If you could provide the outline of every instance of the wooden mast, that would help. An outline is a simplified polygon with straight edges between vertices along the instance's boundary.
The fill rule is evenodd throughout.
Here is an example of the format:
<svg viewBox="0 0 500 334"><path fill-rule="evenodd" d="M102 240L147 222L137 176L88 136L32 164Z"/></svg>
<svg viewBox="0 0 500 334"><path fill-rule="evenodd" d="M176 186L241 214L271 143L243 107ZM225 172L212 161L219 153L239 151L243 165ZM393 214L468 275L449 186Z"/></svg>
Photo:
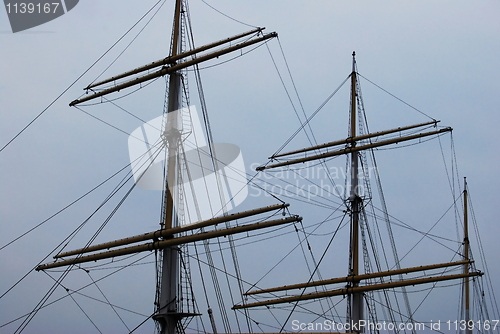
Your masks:
<svg viewBox="0 0 500 334"><path fill-rule="evenodd" d="M99 98L104 102L103 97L127 88L136 86L162 76L169 75L168 102L165 124L161 137L168 151L167 165L167 177L164 188L164 209L160 230L109 242L98 245L88 245L82 248L57 254L55 262L39 265L36 271L88 262L147 251L159 250L161 254L161 273L158 278L157 298L155 304L155 313L153 318L157 323L161 333L176 334L182 332L181 319L195 314L182 313L179 302L181 297L177 295L179 272L179 245L286 224L301 221L301 217L293 215L283 219L271 220L264 219L259 222L220 229L188 235L181 235L185 232L234 220L288 207L285 203L207 220L188 226L179 226L179 220L175 205L179 202L179 195L175 189L178 182L179 152L181 148L182 120L178 112L182 106L182 77L181 70L186 68L250 46L277 37L277 32L262 34L263 28L259 28L213 43L186 51L182 50L182 33L183 25L181 21L184 10L182 0L176 0L170 55L163 59L90 85L86 87L88 95L73 101L68 105L73 106ZM147 240L151 242L119 248L118 247ZM205 53L203 52L225 44L226 47ZM250 35L255 35L243 41L241 39ZM159 67L151 73L142 73ZM102 86L107 83L113 83L110 87ZM103 252L85 255L99 250ZM70 260L62 258L74 255ZM131 79L120 81L130 77ZM236 44L231 43L238 40Z"/></svg>
<svg viewBox="0 0 500 334"><path fill-rule="evenodd" d="M348 212L350 213L351 223L349 271L348 276L266 289L261 289L247 292L246 295L252 295L264 293L271 293L296 289L305 289L315 286L321 286L346 282L348 284L341 289L327 290L319 292L306 293L263 300L258 302L235 305L232 309L240 309L318 299L334 296L347 296L348 306L348 322L354 324L364 321L363 309L363 300L364 292L381 290L458 279L468 281L467 277L480 276L484 273L477 271L470 272L468 267L470 263L467 252L463 261L400 269L368 274L359 274L359 215L363 205L358 189L359 183L359 158L357 152L444 133L453 131L450 127L409 135L402 134L398 137L385 140L379 137L401 131L408 130L433 124L437 126L438 121L434 120L430 122L358 136L356 134L356 111L357 97L356 92L357 84L356 79L357 75L356 70L355 53L353 53L353 66L351 77L350 133L348 138L290 152L273 155L270 159L275 162L255 168L259 171L298 164L343 155L350 155L351 159L350 166L351 179L350 188L350 196L348 200ZM360 285L361 281L367 279L441 268L457 265L463 265L467 266L463 274L442 276L443 272L436 276L412 279L406 279L376 284ZM333 152L328 149L345 144L344 148L334 148ZM351 332L362 332L364 328L358 327L358 329ZM468 248L468 239L466 231L465 243ZM366 144L366 138L375 140ZM309 156L310 151L316 151Z"/></svg>
<svg viewBox="0 0 500 334"><path fill-rule="evenodd" d="M469 249L468 226L468 221L467 200L468 202L467 193L467 185L466 178L464 178L464 260L469 262ZM464 265L464 272L467 276L464 278L465 292L465 317L466 327L465 334L471 334L472 332L468 325L470 319L470 315L469 304L470 303L469 296L469 263Z"/></svg>
<svg viewBox="0 0 500 334"><path fill-rule="evenodd" d="M181 237L182 232L250 216L287 207L285 204L252 210L219 218L213 218L188 227L180 227L175 206L179 197L175 190L178 182L178 170L182 128L182 120L178 112L181 108L182 94L181 84L182 78L181 70L189 67L276 37L276 32L262 34L263 28L259 28L197 48L186 51L182 50L182 29L181 14L184 10L182 0L176 0L170 55L162 60L151 63L91 85L87 86L86 90L94 92L69 104L73 106L118 92L127 88L136 86L162 76L169 75L168 102L165 126L161 135L164 143L168 150L167 167L167 178L165 186L164 209L160 230L97 245L89 245L82 248L55 255L56 262L39 265L36 271L82 263L158 249L162 255L161 275L158 279L156 309L153 318L159 325L161 333L175 334L181 330L180 323L181 319L195 314L185 314L179 309L177 291L179 272L179 245L218 237L300 221L301 217L293 216L278 220L266 221L229 228L194 234L188 237ZM152 242L82 256L82 254L136 243L144 240L152 240ZM226 47L207 53L202 52L215 48L226 43ZM158 67L162 67L152 73L141 75L141 73ZM117 80L136 76L127 81L117 82ZM255 35L244 41L240 40L248 35ZM61 258L73 255L76 257L64 260ZM110 87L102 86L107 83L115 83ZM236 39L241 41L231 45Z"/></svg>
<svg viewBox="0 0 500 334"><path fill-rule="evenodd" d="M167 175L164 200L165 208L161 233L165 247L158 244L158 248L136 250L132 252L160 249L162 253L162 273L158 304L154 318L161 327L160 333L178 333L180 321L185 316L177 311L177 287L179 255L177 245L194 241L181 239L174 241L173 234L166 231L179 229L178 217L174 207L175 198L174 187L176 183L179 143L181 135L181 128L177 126L176 111L181 108L181 75L180 70L193 63L204 61L266 39L276 37L274 33L247 43L243 43L185 63L180 65L174 61L182 58L184 54L181 48L181 24L182 0L176 0L171 52L168 62L171 66L154 73L100 92L83 99L74 101L69 105L74 105L150 80L155 77L169 74L168 108L167 112L171 126L166 131L164 140L168 148ZM359 179L358 172L359 166L358 151L441 133L451 131L451 128L364 145L357 146L357 141L397 131L392 130L356 137L356 69L355 54L354 51L351 78L351 108L350 137L345 140L346 149L287 162L258 168L260 170L350 153L351 161L351 178L349 204L351 219L351 237L349 275L345 280L348 284L346 288L318 294L310 294L303 296L264 302L233 307L236 309L287 302L348 294L350 303L349 316L354 324L364 319L363 310L363 292L381 289L463 278L465 283L465 319L469 320L469 276L481 275L480 271L469 273L467 206L467 190L465 181L464 199L464 274L443 276L366 286L358 285L363 276L359 272L359 214L362 207L362 200L358 193ZM278 221L274 221L265 226L251 227L256 229L300 220L299 216ZM437 122L434 121L397 130L408 129ZM208 237L217 237L229 232L216 232ZM84 262L70 260L62 265L87 262L86 258ZM43 265L36 270L43 270L57 265ZM239 229L231 233L239 233L245 229ZM441 264L445 266L454 264ZM111 82L114 77L106 82Z"/></svg>
<svg viewBox="0 0 500 334"><path fill-rule="evenodd" d="M174 116L165 138L167 142L168 148L167 178L166 182L164 203L165 207L165 215L163 218L163 229L171 229L178 226L177 214L174 209L174 201L177 170L177 160L179 145L181 134L176 117L177 112L181 107L181 91L180 83L181 75L178 71L170 74L169 79L168 104L167 114ZM177 307L178 303L177 290L179 263L178 247L174 245L163 249L161 261L162 261L161 272L160 285L157 292L158 297L156 313L154 319L160 326L160 333L165 334L177 334L178 323L181 319ZM176 0L174 19L173 35L171 49L171 54L173 57L182 52L181 47L181 0Z"/></svg>
<svg viewBox="0 0 500 334"><path fill-rule="evenodd" d="M355 276L359 276L359 213L361 205L361 199L359 195L358 188L359 183L358 176L358 151L351 151L351 183L350 187L351 221L351 258L349 271L349 275ZM363 292L356 292L349 295L350 303L350 308L349 312L350 320L357 325L363 318ZM352 53L353 58L351 78L351 129L350 138L356 137L356 73L355 52ZM348 282L353 292L359 285L359 281ZM357 142L353 141L350 146L354 148Z"/></svg>

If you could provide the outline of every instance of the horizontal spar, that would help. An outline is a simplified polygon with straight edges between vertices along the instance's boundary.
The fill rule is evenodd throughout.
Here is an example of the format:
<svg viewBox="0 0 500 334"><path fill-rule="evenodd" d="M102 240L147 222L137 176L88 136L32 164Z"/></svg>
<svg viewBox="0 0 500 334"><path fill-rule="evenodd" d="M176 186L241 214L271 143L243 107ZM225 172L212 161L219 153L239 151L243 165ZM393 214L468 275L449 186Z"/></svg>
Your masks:
<svg viewBox="0 0 500 334"><path fill-rule="evenodd" d="M169 237L175 234L218 224L255 215L288 207L290 204L278 204L270 206L232 214L215 218L189 225L160 230L113 241L66 252L55 255L54 258L59 258L106 249L125 245L143 241Z"/></svg>
<svg viewBox="0 0 500 334"><path fill-rule="evenodd" d="M471 262L469 261L466 260L454 262L437 264L406 268L386 271L366 274L355 276L349 276L330 279L290 285L266 289L256 290L245 293L245 295L249 295L267 293L312 287L347 282L358 282L362 280L409 273L428 270L437 269L445 267L464 265Z"/></svg>
<svg viewBox="0 0 500 334"><path fill-rule="evenodd" d="M345 139L327 143L311 147L280 154L273 155L270 159L311 151L344 144L352 143L363 140L384 135L416 128L434 124L436 126L439 121L430 121L432 122L423 123L399 128L371 133L364 135L354 137L350 137Z"/></svg>
<svg viewBox="0 0 500 334"><path fill-rule="evenodd" d="M272 38L277 37L277 33L273 32L256 39L241 43L234 46L199 57L170 67L163 67L162 69L147 75L142 76L132 80L101 91L77 100L72 101L69 105L73 106L114 92L143 83L168 74L173 73L182 69L223 55L243 48L266 40Z"/></svg>
<svg viewBox="0 0 500 334"><path fill-rule="evenodd" d="M218 237L230 235L284 224L294 222L298 222L302 220L302 217L296 216L288 218L251 224L229 228L213 231L200 233L182 237L152 242L148 243L119 249L109 251L75 258L48 264L41 265L36 268L36 271L88 262L120 256L149 251L156 249L163 249L172 246L210 239Z"/></svg>
<svg viewBox="0 0 500 334"><path fill-rule="evenodd" d="M135 69L110 78L90 85L85 88L86 90L111 82L133 75L158 67L169 64L172 64L178 60L195 54L230 42L252 34L260 32L266 28L258 28L251 31L238 35L216 42L188 51L182 53L175 56L170 56L165 58L161 60L156 61L149 64Z"/></svg>
<svg viewBox="0 0 500 334"><path fill-rule="evenodd" d="M433 135L452 131L452 127L448 127L439 130L403 137L382 141L381 142L368 144L357 147L349 147L341 150L323 153L318 155L311 156L273 164L265 166L261 166L256 168L257 171L286 166L294 164L306 162L331 157L347 154L373 148L384 146L391 144L397 143L420 138Z"/></svg>
<svg viewBox="0 0 500 334"><path fill-rule="evenodd" d="M423 284L449 280L459 279L467 277L482 276L482 272L473 272L471 273L432 277L408 280L371 285L347 288L321 292L281 298L246 304L240 305L236 305L231 309L240 309L278 304L288 303L307 300L324 298L328 297L358 293L369 291L388 289L406 286Z"/></svg>

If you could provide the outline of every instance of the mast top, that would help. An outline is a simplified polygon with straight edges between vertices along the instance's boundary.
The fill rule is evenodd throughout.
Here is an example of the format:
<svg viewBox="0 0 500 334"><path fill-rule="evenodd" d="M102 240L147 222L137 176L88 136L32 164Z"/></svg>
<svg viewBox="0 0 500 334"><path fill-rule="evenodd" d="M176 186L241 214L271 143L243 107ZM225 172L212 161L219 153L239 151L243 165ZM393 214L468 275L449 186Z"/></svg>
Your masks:
<svg viewBox="0 0 500 334"><path fill-rule="evenodd" d="M354 50L352 54L353 59L352 72L355 72L355 62L356 64L355 56L356 54Z"/></svg>

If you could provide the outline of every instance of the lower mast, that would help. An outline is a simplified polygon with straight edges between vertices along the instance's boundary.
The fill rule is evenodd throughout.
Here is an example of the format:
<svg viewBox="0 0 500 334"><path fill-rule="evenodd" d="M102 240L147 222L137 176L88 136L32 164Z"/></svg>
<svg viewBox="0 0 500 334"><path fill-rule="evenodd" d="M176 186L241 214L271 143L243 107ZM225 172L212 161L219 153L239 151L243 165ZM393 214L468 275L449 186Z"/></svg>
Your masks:
<svg viewBox="0 0 500 334"><path fill-rule="evenodd" d="M469 275L469 249L468 226L468 212L467 203L468 199L467 186L466 178L464 178L464 244L464 260L468 261L464 266L464 274ZM472 334L472 330L469 326L470 317L470 313L469 306L470 308L469 284L469 278L467 275L464 279L465 299L465 321L466 325L465 334Z"/></svg>
<svg viewBox="0 0 500 334"><path fill-rule="evenodd" d="M358 152L354 151L351 154L351 184L350 188L351 222L351 258L349 271L349 275L355 276L359 276L359 213L362 202L358 192ZM349 294L349 299L348 314L353 324L358 324L364 319L363 304L363 292ZM351 76L351 138L356 137L356 81L355 58L355 52L353 52L353 66ZM359 286L359 281L353 281L350 285L354 288ZM351 147L355 146L357 142L351 141ZM360 332L355 330L351 330L351 332Z"/></svg>
<svg viewBox="0 0 500 334"><path fill-rule="evenodd" d="M165 144L168 148L167 176L164 193L165 216L163 218L163 229L170 229L179 225L178 219L174 204L176 196L175 187L177 180L177 160L181 135L180 129L177 117L177 112L181 107L181 75L178 71L169 75L168 104L166 123L164 137ZM156 313L154 319L159 325L161 334L175 334L179 332L179 327L182 316L178 311L178 298L177 293L179 262L178 246L171 246L161 250L161 272L160 283L157 287L158 302ZM176 1L174 24L171 51L172 57L182 52L180 40L181 28L181 0Z"/></svg>
<svg viewBox="0 0 500 334"><path fill-rule="evenodd" d="M181 256L180 245L240 233L301 221L301 217L292 214L287 218L272 220L265 218L261 222L232 226L228 225L230 221L276 210L283 210L289 205L284 203L210 219L200 219L197 224L183 225L183 215L182 208L176 204L181 204L182 191L177 186L182 180L180 164L183 152L182 143L182 125L183 77L182 70L189 67L276 37L275 32L259 36L264 28L259 28L187 51L183 51L183 29L189 29L189 24L181 22L188 7L183 5L186 0L176 0L170 56L87 86L86 91L93 90L93 93L71 102L69 106L75 106L84 102L108 95L169 74L168 103L162 128L161 138L169 156L165 157L167 177L164 181L164 196L160 230L100 244L90 245L74 250L59 253L54 256L56 262L37 265L37 271L83 263L154 250L159 252L160 256L157 261L157 273L155 311L152 317L156 324L158 333L184 334L183 319L201 315L190 311L183 308L180 284L182 283ZM182 236L184 232L216 225L222 222L227 223L225 228L213 229ZM95 88L111 82L115 83L110 87L103 87L94 92ZM204 52L222 45L227 45L221 49ZM208 308L209 318L213 322L212 311ZM243 41L243 37L255 35ZM235 45L231 42L240 40ZM62 259L69 256L74 257Z"/></svg>

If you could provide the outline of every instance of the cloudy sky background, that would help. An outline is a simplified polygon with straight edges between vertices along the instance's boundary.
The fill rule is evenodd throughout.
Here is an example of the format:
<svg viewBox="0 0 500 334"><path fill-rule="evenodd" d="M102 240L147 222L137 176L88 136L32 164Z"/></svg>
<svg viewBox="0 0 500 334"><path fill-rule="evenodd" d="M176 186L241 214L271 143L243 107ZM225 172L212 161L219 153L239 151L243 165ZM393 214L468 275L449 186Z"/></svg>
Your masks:
<svg viewBox="0 0 500 334"><path fill-rule="evenodd" d="M460 177L467 176L482 239L492 275L498 275L498 217L496 213L500 141L498 137L499 115L500 4L496 1L295 1L208 1L214 7L243 22L278 32L280 44L275 40L268 44L288 87L292 91L280 49L282 47L306 112L309 116L350 73L353 49L357 54L358 71L363 75L420 110L452 127ZM0 154L0 247L64 207L128 163L127 135L108 126L69 106L69 102L81 95L83 87L96 78L130 41L129 36ZM4 145L59 95L151 7L156 1L85 0L61 18L22 33L12 34L5 11L0 9L0 148ZM262 164L299 126L266 47L261 47L244 57L201 71L215 141L234 143L242 149L248 174L253 163ZM438 140L408 149L379 152L379 166L390 213L426 231L442 214L452 202ZM39 262L67 235L86 218L114 187L115 181L12 245L0 251L0 294L4 292ZM134 43L103 77L107 77L167 56L170 41L173 1L169 1ZM158 225L160 194L138 190L127 201L128 206L119 213L97 241L104 241L153 230ZM147 315L151 314L154 291L154 266L150 265L132 269L117 280L103 281L102 287L119 306L133 305L135 310ZM394 100L362 79L361 83L371 132L427 121L426 117ZM0 300L0 325L31 311L53 282L46 274L33 272L21 284ZM62 302L39 313L24 332L89 332L95 329L68 297ZM250 28L221 16L199 0L191 0L190 5L196 43L201 45L246 31ZM319 143L346 137L349 102L348 91L345 87L312 123ZM118 100L131 112L148 122L162 113L164 86L161 79L136 94L136 99ZM117 109L107 105L84 109L130 134L141 122ZM105 315L88 303L88 311L104 332L126 332L115 315ZM274 203L271 198L251 198L243 205L243 209ZM90 278L76 272L69 286L73 289L88 283ZM435 233L456 239L456 230L453 224ZM294 283L275 276L262 284L268 286ZM128 325L133 328L145 318L126 313ZM93 232L90 226L72 246L79 247ZM447 163L450 157L450 139L441 137ZM290 149L307 145L304 137L300 136L289 145ZM307 218L311 213L299 206L290 210ZM454 303L445 317L455 320L457 307ZM339 276L345 274L346 252L340 261ZM418 258L426 260L426 250L407 265L420 265ZM92 222L95 229L106 215L99 213ZM14 332L18 322L2 328L0 332ZM242 262L254 263L251 255L242 255ZM446 306L446 300L435 299L436 303ZM60 288L55 295L62 296L66 293ZM143 331L152 332L150 323Z"/></svg>

